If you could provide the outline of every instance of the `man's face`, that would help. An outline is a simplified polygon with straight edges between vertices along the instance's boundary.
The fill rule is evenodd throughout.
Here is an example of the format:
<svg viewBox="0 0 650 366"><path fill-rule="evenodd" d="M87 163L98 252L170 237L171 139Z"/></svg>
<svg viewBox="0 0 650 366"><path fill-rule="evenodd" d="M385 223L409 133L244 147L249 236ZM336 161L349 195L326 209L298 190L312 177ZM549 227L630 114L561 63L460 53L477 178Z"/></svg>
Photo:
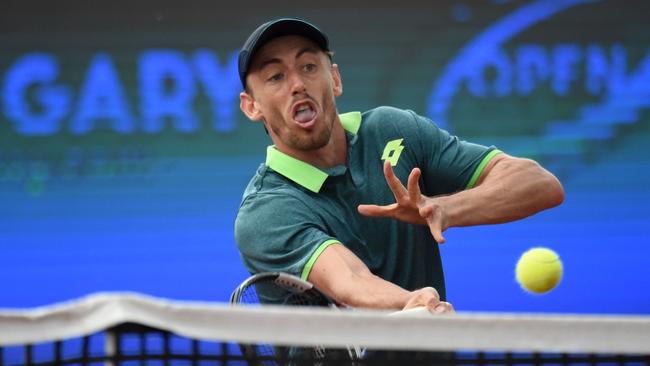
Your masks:
<svg viewBox="0 0 650 366"><path fill-rule="evenodd" d="M328 56L313 42L301 36L284 36L271 40L257 52L252 62L247 78L248 91L240 95L240 105L245 114L251 119L264 121L276 146L287 150L310 151L321 148L329 142L337 113L334 98L342 93L341 81L337 66L332 64Z"/></svg>

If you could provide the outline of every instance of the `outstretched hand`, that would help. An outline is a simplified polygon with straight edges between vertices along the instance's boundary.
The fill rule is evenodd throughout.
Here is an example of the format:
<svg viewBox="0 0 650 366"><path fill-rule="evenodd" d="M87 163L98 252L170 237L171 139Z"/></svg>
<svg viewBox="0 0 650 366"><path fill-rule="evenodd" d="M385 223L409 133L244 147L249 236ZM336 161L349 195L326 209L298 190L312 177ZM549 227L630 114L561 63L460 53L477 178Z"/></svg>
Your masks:
<svg viewBox="0 0 650 366"><path fill-rule="evenodd" d="M388 184L395 197L396 203L383 206L363 204L358 206L358 211L363 215L374 217L390 217L408 223L424 225L428 225L432 235L438 243L444 243L445 239L442 235L443 231L448 228L448 219L445 214L441 199L434 197L427 197L422 195L418 184L421 173L420 168L414 168L409 175L406 188L394 174L390 161L386 160L383 168L385 177Z"/></svg>

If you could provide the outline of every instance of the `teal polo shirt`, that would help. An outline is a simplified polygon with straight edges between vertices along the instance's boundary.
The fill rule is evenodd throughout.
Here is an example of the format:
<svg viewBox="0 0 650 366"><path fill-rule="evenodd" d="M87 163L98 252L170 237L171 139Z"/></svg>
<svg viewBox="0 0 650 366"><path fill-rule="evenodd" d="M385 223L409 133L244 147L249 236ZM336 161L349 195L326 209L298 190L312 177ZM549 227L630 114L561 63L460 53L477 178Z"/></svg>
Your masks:
<svg viewBox="0 0 650 366"><path fill-rule="evenodd" d="M355 112L339 115L347 137L347 164L325 169L321 169L282 153L273 146L268 147L265 163L261 165L245 190L235 223L235 238L244 264L251 273L267 271L282 271L307 279L314 264L320 255L330 244L341 243L357 255L373 273L408 290L431 286L438 290L442 299L446 298L443 270L438 246L427 226L410 224L389 218L371 218L360 215L357 210L358 204L372 204L385 205L394 203L395 199L386 182L383 172L383 160L389 160L397 177L405 185L412 168L421 168L420 190L427 196L449 194L473 187L482 171L492 157L500 152L493 147L487 147L463 141L438 128L433 122L411 111L387 107L380 107L363 113Z"/></svg>

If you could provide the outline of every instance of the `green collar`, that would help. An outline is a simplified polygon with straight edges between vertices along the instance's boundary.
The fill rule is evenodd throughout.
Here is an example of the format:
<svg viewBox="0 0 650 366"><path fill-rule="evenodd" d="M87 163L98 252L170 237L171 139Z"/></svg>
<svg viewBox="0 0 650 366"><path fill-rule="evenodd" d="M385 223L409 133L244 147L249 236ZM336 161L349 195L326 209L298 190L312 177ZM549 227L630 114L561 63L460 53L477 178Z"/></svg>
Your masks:
<svg viewBox="0 0 650 366"><path fill-rule="evenodd" d="M267 147L266 165L278 173L295 182L301 185L314 193L318 193L328 176L328 174L320 169L277 150L274 145ZM342 125L345 130L353 134L358 132L361 122L361 112L350 112L338 115Z"/></svg>
<svg viewBox="0 0 650 366"><path fill-rule="evenodd" d="M340 114L339 117L342 125L345 130L353 134L357 134L362 120L360 112L347 112L349 113Z"/></svg>

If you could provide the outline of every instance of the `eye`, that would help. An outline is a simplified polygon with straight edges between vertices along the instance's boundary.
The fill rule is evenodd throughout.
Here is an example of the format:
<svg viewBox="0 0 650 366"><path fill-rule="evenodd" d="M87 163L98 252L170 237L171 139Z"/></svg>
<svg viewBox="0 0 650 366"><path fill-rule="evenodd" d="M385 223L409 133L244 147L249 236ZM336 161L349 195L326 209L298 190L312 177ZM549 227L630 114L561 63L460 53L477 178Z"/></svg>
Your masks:
<svg viewBox="0 0 650 366"><path fill-rule="evenodd" d="M282 73L278 73L273 75L268 79L268 81L273 82L281 81L283 79L284 75Z"/></svg>
<svg viewBox="0 0 650 366"><path fill-rule="evenodd" d="M309 63L304 66L304 69L305 71L310 73L316 71L317 67L315 64Z"/></svg>

